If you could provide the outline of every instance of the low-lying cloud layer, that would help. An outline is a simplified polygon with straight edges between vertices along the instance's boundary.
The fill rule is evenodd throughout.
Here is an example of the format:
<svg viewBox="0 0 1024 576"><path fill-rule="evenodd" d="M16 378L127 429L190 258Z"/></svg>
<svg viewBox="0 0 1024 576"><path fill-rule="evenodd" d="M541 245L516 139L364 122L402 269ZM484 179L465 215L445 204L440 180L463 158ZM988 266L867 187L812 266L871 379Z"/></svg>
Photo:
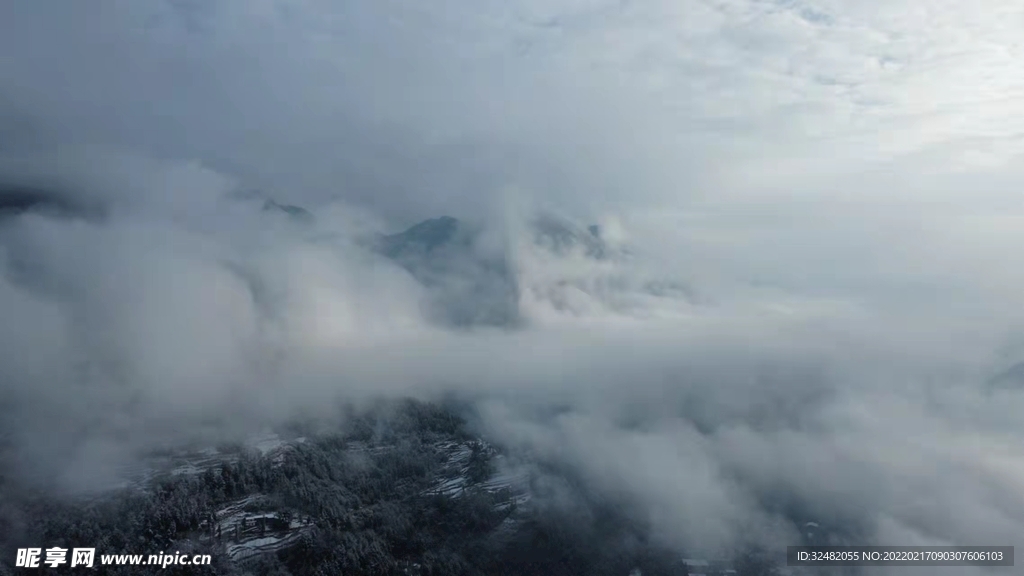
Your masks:
<svg viewBox="0 0 1024 576"><path fill-rule="evenodd" d="M0 199L15 198L0 214L0 396L19 474L55 474L66 487L101 482L132 451L205 434L242 434L292 417L325 415L334 402L404 395L469 398L494 439L577 471L596 490L634 503L672 547L713 550L742 539L780 546L794 537L794 519L814 520L880 544L1018 544L1024 531L1024 383L988 381L1024 358L1019 331L1024 277L1014 259L1024 239L1020 162L1019 9L915 2L444 2L429 9L402 2L7 2L0 11L0 78ZM382 255L372 239L446 213L473 231L472 241L436 270ZM592 233L614 257L598 257L583 244L559 251L537 233L536 216L561 213L578 239ZM512 299L516 322L495 326L495 312L473 316L496 295ZM309 209L311 222L263 205L267 198Z"/></svg>

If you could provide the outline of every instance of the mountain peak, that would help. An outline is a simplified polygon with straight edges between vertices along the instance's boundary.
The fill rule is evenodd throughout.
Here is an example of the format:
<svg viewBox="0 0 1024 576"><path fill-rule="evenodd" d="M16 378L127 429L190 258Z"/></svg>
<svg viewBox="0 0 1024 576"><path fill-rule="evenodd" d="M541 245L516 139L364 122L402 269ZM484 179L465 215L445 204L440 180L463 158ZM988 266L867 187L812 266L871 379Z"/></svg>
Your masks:
<svg viewBox="0 0 1024 576"><path fill-rule="evenodd" d="M99 206L92 206L74 202L65 194L49 190L25 186L5 185L0 184L0 217L7 216L14 216L31 212L40 212L55 215L69 216L78 215L82 216L91 215L95 216L102 212Z"/></svg>
<svg viewBox="0 0 1024 576"><path fill-rule="evenodd" d="M269 199L264 202L262 210L269 212L275 211L284 213L293 218L303 221L309 221L313 219L313 215L307 210L301 207L294 205L280 204L273 200Z"/></svg>
<svg viewBox="0 0 1024 576"><path fill-rule="evenodd" d="M450 238L459 227L460 223L456 218L446 215L441 217L425 220L411 227L401 234L421 239L428 240L436 240L442 242Z"/></svg>
<svg viewBox="0 0 1024 576"><path fill-rule="evenodd" d="M564 254L578 250L582 250L585 255L595 259L602 260L610 256L612 252L601 237L601 227L595 224L590 225L585 228L574 223L567 219L549 214L542 214L533 219L532 226L535 241L539 244L558 254Z"/></svg>
<svg viewBox="0 0 1024 576"><path fill-rule="evenodd" d="M441 216L441 217L425 220L416 224L402 232L381 237L383 251L389 256L393 257L410 250L430 252L453 241L462 227L459 220L450 216Z"/></svg>
<svg viewBox="0 0 1024 576"><path fill-rule="evenodd" d="M401 232L378 237L377 250L404 268L423 285L431 291L430 305L439 317L452 324L465 326L479 324L506 326L514 324L518 317L518 298L515 278L504 255L485 255L476 250L479 229L468 225L451 216L442 216L420 222Z"/></svg>

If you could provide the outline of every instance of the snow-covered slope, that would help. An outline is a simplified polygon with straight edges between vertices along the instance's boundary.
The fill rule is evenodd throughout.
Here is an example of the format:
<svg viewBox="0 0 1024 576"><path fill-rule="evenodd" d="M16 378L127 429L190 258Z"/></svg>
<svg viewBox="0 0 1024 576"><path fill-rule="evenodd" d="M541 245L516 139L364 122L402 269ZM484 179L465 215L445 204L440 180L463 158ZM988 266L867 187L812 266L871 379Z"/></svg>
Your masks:
<svg viewBox="0 0 1024 576"><path fill-rule="evenodd" d="M222 502L211 515L202 521L194 539L221 549L233 563L245 563L291 547L315 528L314 518L268 494L256 493ZM473 493L487 493L493 498L495 510L508 514L508 522L515 522L511 512L529 501L529 475L526 470L513 468L498 450L483 440L451 437L434 439L423 444L421 450L432 455L432 460L439 463L431 472L432 482L419 494L426 498L437 496L455 499ZM237 462L243 458L261 458L279 467L297 447L308 442L304 436L286 440L273 431L253 436L240 445L154 454L123 470L120 486L147 492L162 479L188 477L202 478L209 471L218 473L223 465ZM345 440L344 450L336 457L358 462L370 457L382 457L397 449L399 442L372 440ZM351 510L354 518L361 512L357 507Z"/></svg>

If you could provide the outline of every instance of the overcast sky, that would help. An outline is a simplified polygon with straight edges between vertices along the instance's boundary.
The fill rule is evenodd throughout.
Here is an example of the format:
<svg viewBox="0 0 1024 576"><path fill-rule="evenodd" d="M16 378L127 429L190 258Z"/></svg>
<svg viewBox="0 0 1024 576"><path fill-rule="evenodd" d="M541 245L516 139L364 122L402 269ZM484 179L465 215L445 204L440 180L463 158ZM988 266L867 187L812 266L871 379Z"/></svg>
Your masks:
<svg viewBox="0 0 1024 576"><path fill-rule="evenodd" d="M996 275L983 289L1014 292L1021 279L1016 267L1001 264L1014 254L1024 198L1018 192L1024 129L1024 77L1014 72L1020 59L1020 8L1012 4L902 1L752 2L447 1L427 7L409 2L252 1L140 2L110 0L92 3L11 1L4 4L2 121L5 151L15 155L31 143L45 148L106 145L150 157L198 163L289 199L343 197L403 223L444 212L464 214L490 210L513 190L582 214L627 211L634 219L657 214L658 225L685 237L711 261L757 255L744 268L843 284L869 272L880 283L912 272L960 289L965 277Z"/></svg>
<svg viewBox="0 0 1024 576"><path fill-rule="evenodd" d="M624 485L660 514L659 524L675 543L715 545L746 522L772 531L757 494L788 489L829 510L836 493L858 505L879 537L940 543L1024 533L1024 475L1018 390L992 399L975 390L981 380L1024 358L1021 339L1024 229L1024 4L998 1L904 0L504 0L372 1L285 0L7 0L0 7L0 178L11 183L42 183L111 204L121 216L103 225L26 219L3 233L5 262L26 258L41 265L43 279L25 284L10 269L0 285L1 327L13 397L68 403L67 386L89 386L88 402L99 413L149 397L171 421L252 385L268 405L281 402L280 382L266 376L267 349L286 350L287 395L313 404L344 374L347 390L408 392L416 379L484 393L495 434L588 469L599 484ZM318 212L320 232L391 230L440 214L487 220L541 204L582 220L611 223L662 272L691 284L715 306L697 310L647 305L646 314L621 318L597 306L588 317L556 318L532 303L538 324L524 334L465 337L439 334L418 316L419 287L398 270L367 263L351 246L322 246L263 226L221 201L225 193L252 188ZM222 261L247 261L288 297L288 331L272 331ZM571 419L533 426L517 404L499 400L511 389L536 402L571 400L579 410ZM796 411L813 405L813 424L767 429L752 423L765 405ZM131 395L77 372L84 357L93 365L132 366ZM523 283L555 285L561 277L527 251L519 254ZM810 372L779 381L751 376L769 364ZM625 410L649 419L645 432L625 432L615 424ZM696 431L702 419L723 427L709 437ZM934 406L917 402L931 384ZM699 531L693 516L717 519ZM690 373L678 390L665 383ZM417 351L396 362L393 350Z"/></svg>

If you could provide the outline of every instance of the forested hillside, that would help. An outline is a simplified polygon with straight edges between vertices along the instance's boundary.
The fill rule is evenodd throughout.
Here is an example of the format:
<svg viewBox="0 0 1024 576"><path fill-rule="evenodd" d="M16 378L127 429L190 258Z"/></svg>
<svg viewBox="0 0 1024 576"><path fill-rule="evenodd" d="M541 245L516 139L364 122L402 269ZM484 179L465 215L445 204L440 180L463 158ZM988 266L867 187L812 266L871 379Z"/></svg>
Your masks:
<svg viewBox="0 0 1024 576"><path fill-rule="evenodd" d="M647 574L679 574L676 556L648 544L644 527L617 508L588 499L582 490L571 508L532 503L530 479L502 473L500 451L467 433L465 420L440 407L411 401L348 418L345 426L331 433L298 437L266 452L240 446L220 449L229 456L205 460L204 469L154 474L145 481L99 497L58 498L5 478L0 519L4 548L0 557L9 569L18 547L96 547L97 554L178 552L213 555L211 567L170 566L160 572L274 575L402 574L431 576L473 574L560 574L625 575L638 566ZM113 574L138 574L145 567L99 567Z"/></svg>

